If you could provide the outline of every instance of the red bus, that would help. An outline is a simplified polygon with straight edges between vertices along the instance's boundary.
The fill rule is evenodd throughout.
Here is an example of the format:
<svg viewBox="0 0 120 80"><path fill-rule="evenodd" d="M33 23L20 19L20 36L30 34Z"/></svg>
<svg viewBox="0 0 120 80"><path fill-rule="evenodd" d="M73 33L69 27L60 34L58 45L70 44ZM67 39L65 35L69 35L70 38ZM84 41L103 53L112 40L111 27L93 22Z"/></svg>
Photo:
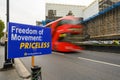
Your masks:
<svg viewBox="0 0 120 80"><path fill-rule="evenodd" d="M82 50L83 48L72 43L73 42L69 39L73 37L71 36L79 35L81 34L82 36L83 31L83 27L84 26L80 25L80 19L73 16L66 16L62 18L58 18L60 19L54 21L47 24L46 27L51 27L52 39L52 50L62 52L74 52Z"/></svg>

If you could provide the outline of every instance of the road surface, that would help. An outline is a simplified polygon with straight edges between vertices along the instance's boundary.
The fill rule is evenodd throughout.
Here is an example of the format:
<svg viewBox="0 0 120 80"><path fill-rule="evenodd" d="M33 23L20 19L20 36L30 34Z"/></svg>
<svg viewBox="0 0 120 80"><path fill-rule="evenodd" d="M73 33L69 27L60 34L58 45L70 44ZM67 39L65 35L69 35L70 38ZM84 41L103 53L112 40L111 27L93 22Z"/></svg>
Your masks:
<svg viewBox="0 0 120 80"><path fill-rule="evenodd" d="M53 52L52 54L48 55L36 56L35 59L35 64L41 66L42 68L42 79L45 80L120 80L120 54L110 53L103 52L89 51L83 51L79 53L63 53ZM25 58L21 58L21 60L25 65L30 72L31 65L31 57L27 57Z"/></svg>

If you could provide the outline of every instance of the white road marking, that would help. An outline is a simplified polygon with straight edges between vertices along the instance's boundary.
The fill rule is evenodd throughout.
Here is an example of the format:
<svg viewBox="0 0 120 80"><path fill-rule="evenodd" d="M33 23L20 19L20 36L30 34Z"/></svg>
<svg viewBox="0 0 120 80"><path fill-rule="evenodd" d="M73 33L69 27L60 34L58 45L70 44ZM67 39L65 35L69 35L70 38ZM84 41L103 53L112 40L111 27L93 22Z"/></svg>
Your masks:
<svg viewBox="0 0 120 80"><path fill-rule="evenodd" d="M77 58L80 59L85 60L97 63L105 64L117 67L120 67L120 65L110 63L102 61L99 61L91 59L80 57Z"/></svg>

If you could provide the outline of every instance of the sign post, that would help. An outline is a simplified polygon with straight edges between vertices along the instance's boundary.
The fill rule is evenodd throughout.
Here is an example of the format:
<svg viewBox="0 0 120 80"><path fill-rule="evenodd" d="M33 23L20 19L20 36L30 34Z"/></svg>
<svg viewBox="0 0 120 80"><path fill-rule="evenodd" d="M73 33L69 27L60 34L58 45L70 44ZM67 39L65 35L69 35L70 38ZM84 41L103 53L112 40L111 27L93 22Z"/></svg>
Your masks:
<svg viewBox="0 0 120 80"><path fill-rule="evenodd" d="M31 60L32 64L31 62L33 68L35 65L34 56L32 56L32 62Z"/></svg>
<svg viewBox="0 0 120 80"><path fill-rule="evenodd" d="M10 22L9 24L8 33L8 58L10 59L14 58L25 57L32 56L31 60L31 64L32 68L31 66L32 74L32 80L42 80L41 73L41 67L37 66L35 66L35 63L34 56L49 54L51 54L51 29L49 28L37 26L27 25L26 24L14 23Z"/></svg>
<svg viewBox="0 0 120 80"><path fill-rule="evenodd" d="M32 56L31 59L32 59L31 62L32 67L31 68L32 74L31 72L32 76L31 80L42 80L41 69L41 67L37 66L35 66L35 59L34 58L36 57Z"/></svg>
<svg viewBox="0 0 120 80"><path fill-rule="evenodd" d="M32 76L31 80L42 80L41 69L41 67L37 66L33 66L32 68L31 66Z"/></svg>

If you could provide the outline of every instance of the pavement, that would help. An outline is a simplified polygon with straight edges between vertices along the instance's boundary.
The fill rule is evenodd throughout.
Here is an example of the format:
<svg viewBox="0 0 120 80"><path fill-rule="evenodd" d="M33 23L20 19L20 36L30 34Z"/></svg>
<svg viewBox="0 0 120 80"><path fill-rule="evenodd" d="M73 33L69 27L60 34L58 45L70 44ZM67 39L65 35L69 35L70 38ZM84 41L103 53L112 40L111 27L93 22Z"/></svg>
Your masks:
<svg viewBox="0 0 120 80"><path fill-rule="evenodd" d="M29 71L28 71L24 65L20 60L21 59L14 59L15 63L14 63L13 67L6 70L3 70L4 60L4 46L0 46L0 80L31 80L31 75Z"/></svg>

